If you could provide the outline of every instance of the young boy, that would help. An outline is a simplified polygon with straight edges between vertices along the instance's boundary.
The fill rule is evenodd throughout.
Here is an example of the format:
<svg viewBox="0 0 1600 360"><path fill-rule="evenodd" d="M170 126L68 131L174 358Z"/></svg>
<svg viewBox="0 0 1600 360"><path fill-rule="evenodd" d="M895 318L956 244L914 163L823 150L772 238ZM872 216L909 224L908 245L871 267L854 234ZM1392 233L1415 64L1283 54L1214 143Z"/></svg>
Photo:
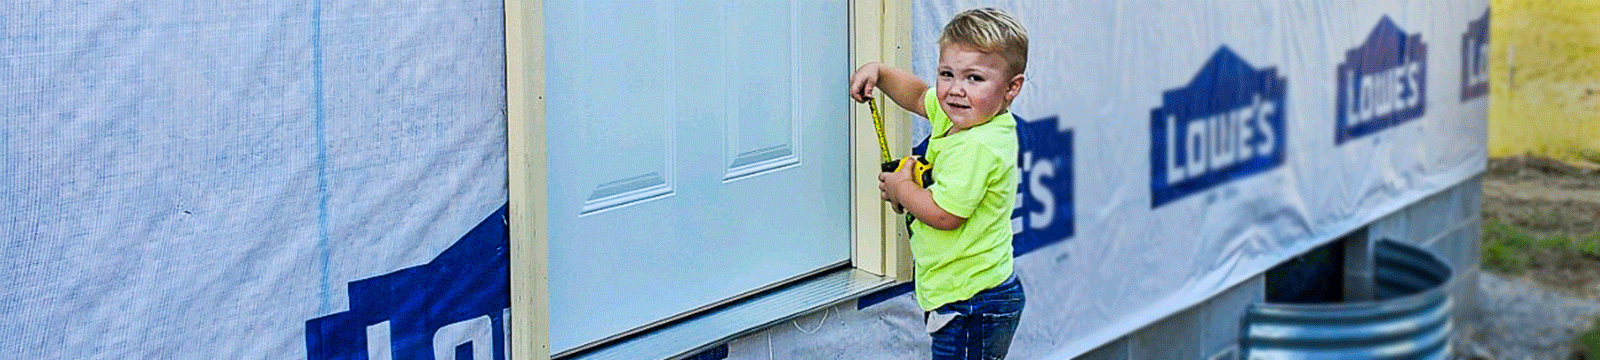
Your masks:
<svg viewBox="0 0 1600 360"><path fill-rule="evenodd" d="M908 169L879 175L881 196L898 210L903 209L913 216L911 245L915 266L915 298L925 313L934 359L1004 359L1018 323L1024 302L1023 288L1013 272L1011 215L1018 185L1016 120L1007 110L1023 85L1028 41L1025 29L1014 18L998 10L986 8L959 13L945 26L939 42L940 52L935 89L907 72L878 63L865 64L852 75L850 95L857 102L870 101L875 86L902 108L929 119L933 130L926 155L934 167L934 183L926 188L916 186Z"/></svg>

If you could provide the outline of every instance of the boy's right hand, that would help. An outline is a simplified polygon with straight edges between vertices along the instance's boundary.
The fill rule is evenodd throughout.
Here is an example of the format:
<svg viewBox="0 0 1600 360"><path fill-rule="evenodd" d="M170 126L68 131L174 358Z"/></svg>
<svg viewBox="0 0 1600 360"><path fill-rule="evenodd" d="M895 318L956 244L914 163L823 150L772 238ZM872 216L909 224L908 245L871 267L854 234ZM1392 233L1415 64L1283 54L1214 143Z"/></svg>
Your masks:
<svg viewBox="0 0 1600 360"><path fill-rule="evenodd" d="M857 102L864 102L875 99L874 88L881 90L895 104L917 116L926 117L927 113L923 108L921 98L929 88L927 84L918 79L908 71L877 62L870 62L860 67L851 75L849 92L851 99Z"/></svg>
<svg viewBox="0 0 1600 360"><path fill-rule="evenodd" d="M873 89L877 84L879 76L879 67L882 64L875 62L871 62L862 66L851 75L850 86L850 97L857 102L864 102L873 99Z"/></svg>

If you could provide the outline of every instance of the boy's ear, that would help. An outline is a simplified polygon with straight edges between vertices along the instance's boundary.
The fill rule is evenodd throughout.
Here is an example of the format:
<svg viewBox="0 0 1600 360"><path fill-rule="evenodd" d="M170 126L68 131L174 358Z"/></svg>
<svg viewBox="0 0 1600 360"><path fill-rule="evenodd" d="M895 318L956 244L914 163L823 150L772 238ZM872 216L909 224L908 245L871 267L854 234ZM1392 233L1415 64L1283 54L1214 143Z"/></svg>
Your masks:
<svg viewBox="0 0 1600 360"><path fill-rule="evenodd" d="M1020 90L1025 80L1025 74L1015 74L1010 80L1007 86L1006 100L1009 102L1015 98L1020 92Z"/></svg>

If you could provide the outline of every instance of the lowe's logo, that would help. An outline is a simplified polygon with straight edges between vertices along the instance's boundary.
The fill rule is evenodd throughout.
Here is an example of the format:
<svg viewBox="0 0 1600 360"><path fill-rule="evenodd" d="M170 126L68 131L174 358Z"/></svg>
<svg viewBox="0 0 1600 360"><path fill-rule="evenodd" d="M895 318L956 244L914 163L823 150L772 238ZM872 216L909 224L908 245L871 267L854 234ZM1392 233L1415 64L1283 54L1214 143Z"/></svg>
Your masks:
<svg viewBox="0 0 1600 360"><path fill-rule="evenodd" d="M1209 60L1186 86L1164 92L1162 106L1151 110L1151 195L1154 208L1227 182L1277 168L1283 163L1285 155L1285 95L1287 81L1272 67L1257 70L1224 45Z"/></svg>
<svg viewBox="0 0 1600 360"><path fill-rule="evenodd" d="M1363 44L1346 52L1345 62L1338 66L1337 73L1339 90L1337 97L1338 110L1336 115L1335 142L1340 144L1358 137L1365 136L1422 116L1425 112L1427 60L1426 47L1419 34L1405 34L1388 16L1383 16Z"/></svg>
<svg viewBox="0 0 1600 360"><path fill-rule="evenodd" d="M1462 56L1461 61L1462 67L1461 100L1466 101L1489 94L1489 77L1488 73L1489 51L1489 35L1488 26L1490 11L1486 9L1482 17L1470 22L1467 30L1462 36Z"/></svg>
<svg viewBox="0 0 1600 360"><path fill-rule="evenodd" d="M427 264L348 283L350 310L305 321L308 360L389 360L393 359L476 360L502 360L508 358L509 272L507 227L505 221L506 207L502 206L453 245Z"/></svg>
<svg viewBox="0 0 1600 360"><path fill-rule="evenodd" d="M1054 116L1029 122L1017 117L1017 133L1019 140L1019 150L1018 165L1020 170L1019 185L1012 218L1014 255L1018 256L1071 237L1074 231L1072 154L1073 134L1071 130L1058 130L1058 120Z"/></svg>

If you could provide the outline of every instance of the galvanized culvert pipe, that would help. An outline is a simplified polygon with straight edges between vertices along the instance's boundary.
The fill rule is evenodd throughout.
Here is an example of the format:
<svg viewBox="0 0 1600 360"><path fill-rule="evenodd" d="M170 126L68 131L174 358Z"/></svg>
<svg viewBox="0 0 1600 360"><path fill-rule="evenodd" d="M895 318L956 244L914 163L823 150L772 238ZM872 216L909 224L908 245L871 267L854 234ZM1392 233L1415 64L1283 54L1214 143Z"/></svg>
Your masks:
<svg viewBox="0 0 1600 360"><path fill-rule="evenodd" d="M1428 252L1405 244L1385 240L1377 243L1374 249L1375 301L1317 304L1295 304L1261 303L1252 305L1246 313L1241 347L1245 359L1447 359L1450 353L1451 313L1452 302L1445 288L1453 274L1448 265Z"/></svg>

